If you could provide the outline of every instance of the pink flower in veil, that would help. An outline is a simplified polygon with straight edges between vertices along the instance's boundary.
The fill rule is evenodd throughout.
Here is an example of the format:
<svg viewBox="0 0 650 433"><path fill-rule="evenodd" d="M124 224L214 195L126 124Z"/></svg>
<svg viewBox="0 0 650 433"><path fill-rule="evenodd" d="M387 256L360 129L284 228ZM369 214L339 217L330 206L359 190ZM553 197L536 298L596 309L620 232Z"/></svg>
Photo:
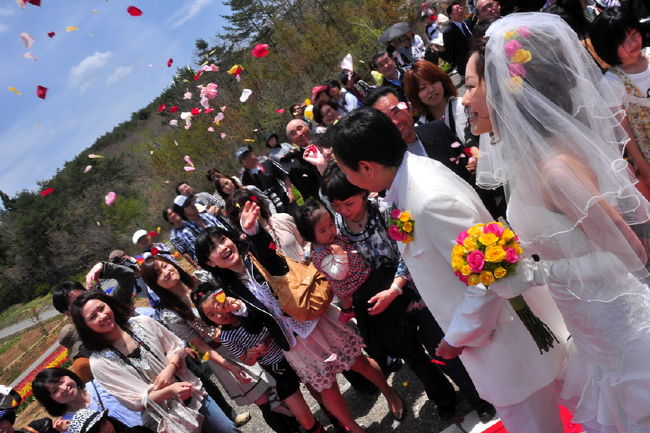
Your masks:
<svg viewBox="0 0 650 433"><path fill-rule="evenodd" d="M508 57L512 57L518 50L522 48L522 44L518 41L513 39L508 42L504 45L504 49L506 54Z"/></svg>
<svg viewBox="0 0 650 433"><path fill-rule="evenodd" d="M521 26L517 29L519 33L522 37L527 38L531 36L531 34L526 26Z"/></svg>
<svg viewBox="0 0 650 433"><path fill-rule="evenodd" d="M510 77L518 77L525 78L526 76L526 71L525 67L521 64L516 63L512 63L508 65L508 69Z"/></svg>

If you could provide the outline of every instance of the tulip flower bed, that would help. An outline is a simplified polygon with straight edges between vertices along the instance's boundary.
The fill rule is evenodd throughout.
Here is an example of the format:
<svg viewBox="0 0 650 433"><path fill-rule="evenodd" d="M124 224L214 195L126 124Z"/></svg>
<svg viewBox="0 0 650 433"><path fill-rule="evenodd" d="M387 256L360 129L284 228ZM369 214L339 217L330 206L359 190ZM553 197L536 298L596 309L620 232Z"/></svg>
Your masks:
<svg viewBox="0 0 650 433"><path fill-rule="evenodd" d="M68 352L66 348L62 346L60 346L40 363L15 386L14 388L21 396L24 401L32 395L32 388L31 384L36 375L42 370L46 368L50 368L62 366L68 359Z"/></svg>

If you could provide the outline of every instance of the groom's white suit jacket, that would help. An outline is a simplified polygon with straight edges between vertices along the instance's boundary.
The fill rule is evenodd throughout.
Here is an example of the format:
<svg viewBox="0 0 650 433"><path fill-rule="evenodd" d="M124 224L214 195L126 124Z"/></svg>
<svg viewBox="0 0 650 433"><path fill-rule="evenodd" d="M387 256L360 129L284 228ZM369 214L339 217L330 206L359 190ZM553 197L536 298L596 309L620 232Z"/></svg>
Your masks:
<svg viewBox="0 0 650 433"><path fill-rule="evenodd" d="M481 397L498 406L507 406L521 402L559 377L566 353L564 344L559 344L549 352L541 355L530 335L505 299L497 296L494 292L475 286L467 287L456 278L451 267L451 252L457 235L475 224L489 222L493 219L471 186L440 163L431 159L417 156L407 152L386 197L388 203L395 203L400 209L410 211L414 220L414 239L409 244L399 243L399 248L422 297L445 333L445 340L455 347L466 346L461 358ZM545 287L537 287L525 292L524 296L531 308L555 333L561 343L565 342L568 335L560 314Z"/></svg>

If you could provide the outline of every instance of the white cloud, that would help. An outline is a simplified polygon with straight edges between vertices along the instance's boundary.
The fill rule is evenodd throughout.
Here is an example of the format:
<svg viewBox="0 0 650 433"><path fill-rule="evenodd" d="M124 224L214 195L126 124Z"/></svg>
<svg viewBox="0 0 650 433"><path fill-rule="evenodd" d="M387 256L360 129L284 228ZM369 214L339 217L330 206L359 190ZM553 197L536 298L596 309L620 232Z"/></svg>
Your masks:
<svg viewBox="0 0 650 433"><path fill-rule="evenodd" d="M179 19L172 24L172 28L176 28L181 26L194 17L205 7L212 3L214 0L194 0L194 1L187 11L184 16Z"/></svg>
<svg viewBox="0 0 650 433"><path fill-rule="evenodd" d="M0 33L4 33L10 30L11 27L10 26L6 24L0 23Z"/></svg>
<svg viewBox="0 0 650 433"><path fill-rule="evenodd" d="M72 84L76 85L81 83L88 75L106 66L108 59L114 54L110 52L96 52L92 55L85 58L77 65L70 70L69 77Z"/></svg>
<svg viewBox="0 0 650 433"><path fill-rule="evenodd" d="M119 66L107 77L106 84L113 84L121 80L126 77L132 72L133 68L132 66Z"/></svg>

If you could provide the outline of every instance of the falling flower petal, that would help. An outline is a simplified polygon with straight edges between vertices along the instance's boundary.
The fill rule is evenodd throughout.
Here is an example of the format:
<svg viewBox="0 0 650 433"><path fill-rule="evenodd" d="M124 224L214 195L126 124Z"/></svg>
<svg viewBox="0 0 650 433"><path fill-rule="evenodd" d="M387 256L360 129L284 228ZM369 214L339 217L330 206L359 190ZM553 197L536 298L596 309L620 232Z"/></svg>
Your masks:
<svg viewBox="0 0 650 433"><path fill-rule="evenodd" d="M276 113L280 113L280 114L284 113L285 110L283 109L276 109L275 111Z"/></svg>
<svg viewBox="0 0 650 433"><path fill-rule="evenodd" d="M22 93L15 88L11 86L10 87L9 85L8 90L18 95L22 95Z"/></svg>
<svg viewBox="0 0 650 433"><path fill-rule="evenodd" d="M207 64L202 66L201 70L205 72L217 72L219 71L219 67L218 66L214 64L208 65Z"/></svg>
<svg viewBox="0 0 650 433"><path fill-rule="evenodd" d="M208 132L215 132L215 129L213 127L209 127L207 128Z"/></svg>
<svg viewBox="0 0 650 433"><path fill-rule="evenodd" d="M193 115L189 112L182 112L180 116L180 117L182 120L186 120L188 118L192 116Z"/></svg>
<svg viewBox="0 0 650 433"><path fill-rule="evenodd" d="M194 79L195 81L198 80L201 76L203 72L204 71L200 70L194 75Z"/></svg>
<svg viewBox="0 0 650 433"><path fill-rule="evenodd" d="M24 0L16 0L17 5L21 8L24 9L25 9L26 1Z"/></svg>
<svg viewBox="0 0 650 433"><path fill-rule="evenodd" d="M461 144L457 141L456 141L451 144L452 149L453 148L457 148L461 146Z"/></svg>
<svg viewBox="0 0 650 433"><path fill-rule="evenodd" d="M174 119L172 121L171 119L169 123L170 125L171 126L178 126L178 120Z"/></svg>
<svg viewBox="0 0 650 433"><path fill-rule="evenodd" d="M307 97L304 101L305 105L307 106L312 105L311 100L308 98Z"/></svg>
<svg viewBox="0 0 650 433"><path fill-rule="evenodd" d="M340 68L346 71L352 72L354 70L352 54L348 53L342 60L340 64Z"/></svg>
<svg viewBox="0 0 650 433"><path fill-rule="evenodd" d="M227 108L227 106L221 106L220 109L222 112L225 112Z"/></svg>
<svg viewBox="0 0 650 433"><path fill-rule="evenodd" d="M183 99L191 99L192 97L192 93L188 91L189 92L184 93Z"/></svg>
<svg viewBox="0 0 650 433"><path fill-rule="evenodd" d="M190 112L191 115L196 115L200 114L201 110L198 108L192 108Z"/></svg>
<svg viewBox="0 0 650 433"><path fill-rule="evenodd" d="M141 16L143 13L140 9L134 6L129 6L127 9L127 13L132 16L137 17L137 16Z"/></svg>
<svg viewBox="0 0 650 433"><path fill-rule="evenodd" d="M239 75L244 70L242 66L238 64L237 64L233 66L227 71L228 74L233 75Z"/></svg>
<svg viewBox="0 0 650 433"><path fill-rule="evenodd" d="M23 56L28 59L30 59L35 61L38 59L30 52L26 52L28 53L24 53Z"/></svg>
<svg viewBox="0 0 650 433"><path fill-rule="evenodd" d="M227 136L227 134L225 133L220 133L220 137L221 139L225 139Z"/></svg>
<svg viewBox="0 0 650 433"><path fill-rule="evenodd" d="M101 225L102 224L98 221L96 221L97 226L100 227Z"/></svg>
<svg viewBox="0 0 650 433"><path fill-rule="evenodd" d="M248 89L243 89L242 93L240 97L240 101L243 103L246 102L251 95L252 94L252 90Z"/></svg>
<svg viewBox="0 0 650 433"><path fill-rule="evenodd" d="M166 108L166 104L162 103L161 103L158 108L158 111L162 113Z"/></svg>
<svg viewBox="0 0 650 433"><path fill-rule="evenodd" d="M75 26L69 26L65 28L66 32L70 32L74 31L79 30L79 28Z"/></svg>
<svg viewBox="0 0 650 433"><path fill-rule="evenodd" d="M158 231L154 230L152 230L148 232L148 235L152 237L156 237L158 235Z"/></svg>
<svg viewBox="0 0 650 433"><path fill-rule="evenodd" d="M304 110L304 115L307 119L312 120L314 119L313 110L313 105L308 105Z"/></svg>
<svg viewBox="0 0 650 433"><path fill-rule="evenodd" d="M214 109L212 108L207 108L203 110L204 115L205 114L208 114L214 111Z"/></svg>
<svg viewBox="0 0 650 433"><path fill-rule="evenodd" d="M438 365L444 365L442 366L448 365L445 362L434 359L431 359L431 362Z"/></svg>
<svg viewBox="0 0 650 433"><path fill-rule="evenodd" d="M173 63L173 58L169 58L167 62L167 67L171 67Z"/></svg>
<svg viewBox="0 0 650 433"><path fill-rule="evenodd" d="M117 197L117 195L116 193L111 191L112 192L107 193L105 197L105 204L109 206L113 204Z"/></svg>
<svg viewBox="0 0 650 433"><path fill-rule="evenodd" d="M185 155L184 157L184 161L191 166L194 166L194 164L188 155Z"/></svg>
<svg viewBox="0 0 650 433"><path fill-rule="evenodd" d="M42 191L41 191L40 195L44 197L54 192L54 188L52 187L48 187L50 188L47 188Z"/></svg>
<svg viewBox="0 0 650 433"><path fill-rule="evenodd" d="M189 172L190 171L194 171L195 169L195 167L190 166L186 166L185 165L184 170Z"/></svg>
<svg viewBox="0 0 650 433"><path fill-rule="evenodd" d="M384 77L380 72L373 70L372 72L371 70L371 75L375 82L377 86L381 86L383 84L384 78Z"/></svg>
<svg viewBox="0 0 650 433"><path fill-rule="evenodd" d="M36 6L40 6L41 4L41 0L26 0L26 3L28 3L32 4Z"/></svg>
<svg viewBox="0 0 650 433"><path fill-rule="evenodd" d="M178 106L175 105L170 107L170 112L172 113L176 113L178 110Z"/></svg>
<svg viewBox="0 0 650 433"><path fill-rule="evenodd" d="M256 128L252 130L254 131L252 132L258 132L258 129Z"/></svg>
<svg viewBox="0 0 650 433"><path fill-rule="evenodd" d="M38 85L36 91L37 96L42 99L45 99L47 94L48 88Z"/></svg>
<svg viewBox="0 0 650 433"><path fill-rule="evenodd" d="M53 38L54 37L56 33L53 31L51 31L47 33L47 35L48 37Z"/></svg>
<svg viewBox="0 0 650 433"><path fill-rule="evenodd" d="M150 155L153 155L154 151L152 150L150 150Z"/></svg>
<svg viewBox="0 0 650 433"><path fill-rule="evenodd" d="M324 360L323 362L327 363L336 361L338 359L338 355L336 353L332 353L329 357Z"/></svg>
<svg viewBox="0 0 650 433"><path fill-rule="evenodd" d="M87 173L91 171L93 167L92 165L89 165L85 167L84 172L85 173Z"/></svg>
<svg viewBox="0 0 650 433"><path fill-rule="evenodd" d="M87 156L91 159L97 159L102 158L102 156L98 154L90 154Z"/></svg>
<svg viewBox="0 0 650 433"><path fill-rule="evenodd" d="M185 124L184 128L187 130L191 127L192 123L191 120L191 116L185 119L186 124Z"/></svg>
<svg viewBox="0 0 650 433"><path fill-rule="evenodd" d="M97 14L100 12L96 9L91 9L91 11L93 14Z"/></svg>
<svg viewBox="0 0 650 433"><path fill-rule="evenodd" d="M243 140L245 142L255 142L255 140L253 139L248 138Z"/></svg>
<svg viewBox="0 0 650 433"><path fill-rule="evenodd" d="M406 110L408 109L408 105L404 102L402 101L397 104L397 108L401 110Z"/></svg>
<svg viewBox="0 0 650 433"><path fill-rule="evenodd" d="M214 119L214 123L218 125L225 117L225 116L223 112L219 112L215 117Z"/></svg>
<svg viewBox="0 0 650 433"><path fill-rule="evenodd" d="M257 58L261 58L267 56L269 53L268 45L266 44L257 44L251 51L253 57Z"/></svg>
<svg viewBox="0 0 650 433"><path fill-rule="evenodd" d="M408 387L409 383L406 381L405 381L401 384L405 387Z"/></svg>
<svg viewBox="0 0 650 433"><path fill-rule="evenodd" d="M19 35L22 41L25 46L25 48L29 50L32 46L34 42L34 40L28 33L24 32L23 32Z"/></svg>
<svg viewBox="0 0 650 433"><path fill-rule="evenodd" d="M205 96L200 99L200 103L205 109L209 108L209 99Z"/></svg>
<svg viewBox="0 0 650 433"><path fill-rule="evenodd" d="M199 85L196 87L200 89L200 96L201 98L206 97L210 99L215 99L218 94L218 85L214 83L208 83L207 85L203 86L204 85Z"/></svg>

